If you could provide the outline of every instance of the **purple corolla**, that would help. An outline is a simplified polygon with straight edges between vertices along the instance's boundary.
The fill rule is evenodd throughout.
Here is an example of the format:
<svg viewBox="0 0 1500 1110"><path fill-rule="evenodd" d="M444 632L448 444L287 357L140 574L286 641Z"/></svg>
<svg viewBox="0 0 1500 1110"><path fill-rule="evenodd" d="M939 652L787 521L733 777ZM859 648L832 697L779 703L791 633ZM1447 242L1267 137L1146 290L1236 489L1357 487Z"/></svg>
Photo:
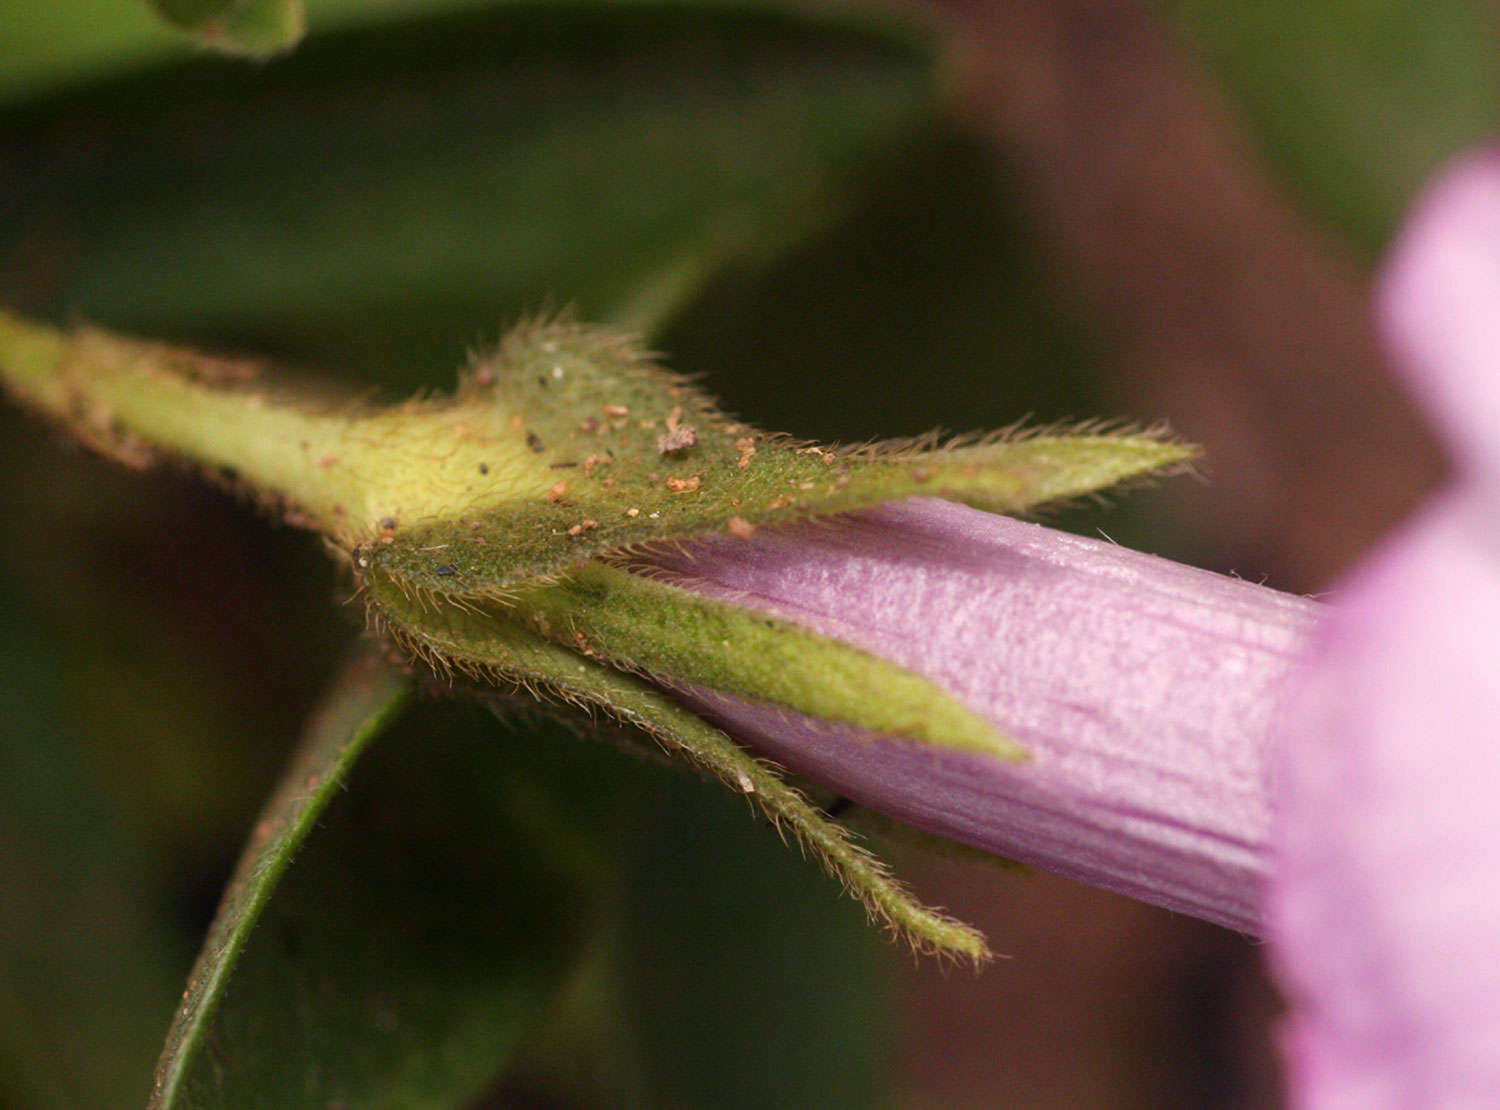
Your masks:
<svg viewBox="0 0 1500 1110"><path fill-rule="evenodd" d="M1269 826L1264 772L1276 693L1318 612L1316 603L1109 544L935 500L917 499L789 531L763 530L752 539L712 538L653 558L658 568L690 588L802 623L929 677L1030 750L1031 759L1017 764L886 738L860 737L849 729L703 689L684 691L693 703L758 751L854 800L937 834L1245 931L1256 932Z"/></svg>

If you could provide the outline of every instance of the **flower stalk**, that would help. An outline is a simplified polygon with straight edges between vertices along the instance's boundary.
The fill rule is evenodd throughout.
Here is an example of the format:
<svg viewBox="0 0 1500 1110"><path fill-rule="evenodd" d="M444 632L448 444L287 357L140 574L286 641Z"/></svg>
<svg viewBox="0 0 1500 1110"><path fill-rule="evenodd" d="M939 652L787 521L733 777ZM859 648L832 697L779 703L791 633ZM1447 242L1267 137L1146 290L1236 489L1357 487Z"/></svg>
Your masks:
<svg viewBox="0 0 1500 1110"><path fill-rule="evenodd" d="M1007 434L842 450L770 436L734 419L616 335L566 322L526 324L466 371L453 395L383 408L273 382L260 366L86 330L68 335L0 312L0 376L21 401L58 419L83 441L134 466L173 456L224 477L326 536L347 557L377 624L438 673L522 686L599 710L661 742L747 796L812 850L873 912L921 947L980 959L985 944L973 931L917 903L834 821L782 780L781 767L929 831L1252 932L1265 822L1261 757L1270 692L1309 619L1309 602L996 516L1184 463L1191 451L1152 433Z"/></svg>
<svg viewBox="0 0 1500 1110"><path fill-rule="evenodd" d="M20 401L58 420L82 442L137 469L162 456L181 459L243 487L259 499L280 505L295 522L322 532L347 549L381 532L381 521L413 516L442 518L519 498L545 495L544 475L530 475L524 449L505 428L503 416L471 403L411 404L377 410L347 397L328 399L307 388L271 381L265 367L255 360L214 357L179 347L133 340L90 328L69 336L0 311L0 365L5 383Z"/></svg>

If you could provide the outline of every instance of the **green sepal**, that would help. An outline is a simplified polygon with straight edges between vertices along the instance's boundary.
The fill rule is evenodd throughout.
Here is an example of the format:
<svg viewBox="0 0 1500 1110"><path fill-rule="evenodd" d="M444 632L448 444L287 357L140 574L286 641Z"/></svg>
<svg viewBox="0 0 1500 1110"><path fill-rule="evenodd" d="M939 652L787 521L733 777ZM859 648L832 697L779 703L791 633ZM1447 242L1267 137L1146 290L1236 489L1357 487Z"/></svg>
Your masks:
<svg viewBox="0 0 1500 1110"><path fill-rule="evenodd" d="M192 34L200 44L223 53L262 58L292 50L306 33L306 18L303 0L150 0L152 6L164 20Z"/></svg>
<svg viewBox="0 0 1500 1110"><path fill-rule="evenodd" d="M626 549L720 532L747 535L756 527L848 512L911 496L938 496L999 512L1020 512L1045 502L1084 495L1191 459L1192 449L1153 434L1000 434L940 444L934 440L827 449L759 431L727 416L687 380L662 370L634 345L612 333L565 322L522 326L466 376L455 405L467 411L505 413L513 450L524 446L534 463L530 485L547 493L497 504L475 491L476 511L455 518L401 521L364 554L365 563L414 589L449 597L502 597L520 583L562 574L594 558Z"/></svg>
<svg viewBox="0 0 1500 1110"><path fill-rule="evenodd" d="M1025 758L1025 751L930 680L889 661L805 627L596 562L553 584L523 590L493 617L519 619L543 635L617 666L781 706L823 720L843 723L866 732L1011 759Z"/></svg>
<svg viewBox="0 0 1500 1110"><path fill-rule="evenodd" d="M389 631L414 654L443 669L516 686L581 707L605 712L614 722L646 733L670 752L684 754L696 767L743 794L779 827L791 831L871 914L903 936L917 949L979 963L990 956L983 936L976 930L918 902L879 860L852 841L848 832L787 783L774 765L756 758L725 734L641 679L549 641L517 622L489 619L485 614L450 605L435 611L418 598L398 594L382 600L381 611Z"/></svg>

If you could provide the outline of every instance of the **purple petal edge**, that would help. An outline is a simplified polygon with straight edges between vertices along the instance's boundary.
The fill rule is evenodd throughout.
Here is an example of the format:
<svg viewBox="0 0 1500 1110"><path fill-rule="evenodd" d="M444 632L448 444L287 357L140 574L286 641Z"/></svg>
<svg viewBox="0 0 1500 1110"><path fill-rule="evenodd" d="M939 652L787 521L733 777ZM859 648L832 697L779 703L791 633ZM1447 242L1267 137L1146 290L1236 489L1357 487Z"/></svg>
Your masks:
<svg viewBox="0 0 1500 1110"><path fill-rule="evenodd" d="M1329 620L1316 634L1308 665L1291 686L1277 767L1277 880L1269 892L1268 923L1278 975L1294 1006L1283 1044L1300 1105L1500 1105L1500 957L1500 885L1495 880L1495 851L1500 842L1500 649L1500 581L1486 507L1470 494L1456 492L1431 504L1340 588Z"/></svg>
<svg viewBox="0 0 1500 1110"><path fill-rule="evenodd" d="M889 738L862 737L849 729L699 688L683 695L754 749L860 803L925 829L1039 867L1250 933L1257 932L1268 823L1264 762L1276 693L1319 609L1313 602L1093 540L935 500L916 499L823 523L760 533L748 540L709 537L681 551L655 553L650 561L684 587L793 620L901 664L933 680L1029 749L1033 758L1018 765Z"/></svg>
<svg viewBox="0 0 1500 1110"><path fill-rule="evenodd" d="M1475 151L1456 161L1427 189L1415 207L1382 270L1375 298L1381 330L1394 363L1444 435L1462 473L1482 478L1494 490L1500 483L1500 310L1500 147Z"/></svg>
<svg viewBox="0 0 1500 1110"><path fill-rule="evenodd" d="M1397 365L1443 431L1456 462L1454 483L1376 550L1334 592L1334 604L1291 683L1274 759L1276 881L1269 887L1267 921L1275 972L1292 1006L1282 1040L1294 1103L1301 1106L1500 1106L1500 889L1494 857L1500 834L1500 538L1495 525L1500 479L1500 153L1491 148L1459 158L1422 196L1383 272L1377 300L1382 328Z"/></svg>

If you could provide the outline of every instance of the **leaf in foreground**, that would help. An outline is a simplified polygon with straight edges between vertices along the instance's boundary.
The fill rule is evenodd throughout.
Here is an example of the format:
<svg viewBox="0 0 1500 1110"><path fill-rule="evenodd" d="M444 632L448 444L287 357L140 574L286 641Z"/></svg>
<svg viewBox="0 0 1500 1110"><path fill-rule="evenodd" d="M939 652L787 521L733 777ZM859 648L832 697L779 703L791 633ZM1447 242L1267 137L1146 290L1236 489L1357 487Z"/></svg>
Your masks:
<svg viewBox="0 0 1500 1110"><path fill-rule="evenodd" d="M372 750L366 750L407 702L409 681L383 663L365 657L351 666L330 695L251 838L193 975L159 1067L155 1107L238 1105L257 1099L267 1105L410 1105L459 1102L473 1095L501 1064L557 981L583 923L568 864L548 854L548 836L538 835L536 815L516 802L529 796L493 741L427 712L413 712Z"/></svg>

